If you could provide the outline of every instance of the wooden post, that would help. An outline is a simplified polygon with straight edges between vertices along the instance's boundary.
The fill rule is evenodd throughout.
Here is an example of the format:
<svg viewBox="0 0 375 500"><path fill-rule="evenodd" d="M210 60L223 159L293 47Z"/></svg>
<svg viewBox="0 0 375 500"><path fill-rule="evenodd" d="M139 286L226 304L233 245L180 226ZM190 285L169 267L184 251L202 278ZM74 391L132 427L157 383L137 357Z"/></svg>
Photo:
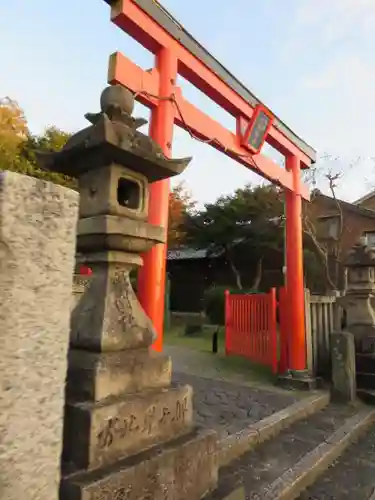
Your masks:
<svg viewBox="0 0 375 500"><path fill-rule="evenodd" d="M272 366L272 371L275 375L278 371L278 347L277 324L277 313L276 308L277 310L276 288L271 288L269 294L270 305L269 310L270 317L269 320L269 324L271 339L271 344Z"/></svg>
<svg viewBox="0 0 375 500"><path fill-rule="evenodd" d="M305 288L305 320L306 342L306 366L308 371L313 375L315 375L314 371L313 360L313 340L311 322L311 315L310 294L310 290Z"/></svg>
<svg viewBox="0 0 375 500"><path fill-rule="evenodd" d="M231 333L230 328L230 306L229 302L230 298L230 294L229 290L225 290L225 354L229 356L230 348L230 337Z"/></svg>

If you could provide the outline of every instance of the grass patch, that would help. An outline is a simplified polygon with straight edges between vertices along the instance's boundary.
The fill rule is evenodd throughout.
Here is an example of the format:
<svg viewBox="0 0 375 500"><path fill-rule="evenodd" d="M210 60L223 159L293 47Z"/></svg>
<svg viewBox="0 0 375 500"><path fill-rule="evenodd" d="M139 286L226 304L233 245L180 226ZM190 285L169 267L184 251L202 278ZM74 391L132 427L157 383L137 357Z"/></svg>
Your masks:
<svg viewBox="0 0 375 500"><path fill-rule="evenodd" d="M207 366L202 367L202 371L210 372L215 371L220 376L224 378L234 378L243 380L254 381L265 383L272 383L274 380L274 376L268 367L254 363L245 358L236 356L225 356L225 339L224 328L220 328L218 336L218 354L212 354L212 330L193 335L185 335L185 331L184 327L180 326L172 328L165 332L164 337L166 345L176 346L185 348L203 353L210 354L207 358Z"/></svg>
<svg viewBox="0 0 375 500"><path fill-rule="evenodd" d="M235 375L240 375L240 378L244 380L256 380L265 383L273 383L275 379L269 367L254 363L245 358L236 356L225 356L225 354L220 354L213 359L214 365L224 378L231 378Z"/></svg>
<svg viewBox="0 0 375 500"><path fill-rule="evenodd" d="M185 335L185 327L179 326L181 327L175 327L168 330L164 333L164 337L166 344L184 347L202 352L212 352L212 331L203 332L192 335ZM218 345L219 353L224 353L225 348L224 341L224 328L220 328L218 336Z"/></svg>

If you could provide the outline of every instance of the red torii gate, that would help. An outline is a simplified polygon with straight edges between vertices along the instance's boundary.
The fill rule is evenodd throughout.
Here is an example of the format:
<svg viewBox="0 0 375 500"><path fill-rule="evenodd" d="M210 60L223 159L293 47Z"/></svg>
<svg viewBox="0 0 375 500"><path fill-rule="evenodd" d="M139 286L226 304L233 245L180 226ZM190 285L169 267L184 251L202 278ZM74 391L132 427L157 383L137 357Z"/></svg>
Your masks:
<svg viewBox="0 0 375 500"><path fill-rule="evenodd" d="M146 72L119 52L110 55L108 79L109 84L121 84L133 91L140 102L152 109L150 128L150 136L159 143L166 155L171 155L174 123L178 125L225 154L274 183L285 188L286 198L286 275L288 299L292 305L290 309L290 342L289 369L299 371L306 368L302 231L302 198L309 200L309 191L301 182L301 168L308 168L316 159L316 152L296 135L276 116L265 140L286 158L286 169L281 167L262 154L251 155L242 145L238 134L234 134L186 100L176 83L178 74L190 82L233 116L237 121L237 129L241 120L249 120L260 101L231 74L210 54L155 0L105 0L111 7L111 21L155 55L155 68ZM166 255L166 245L158 245L144 256L144 266L140 273L138 294L144 308L156 327L158 337L153 347L160 352L162 348ZM169 180L151 184L149 212L149 222L166 227L168 222Z"/></svg>

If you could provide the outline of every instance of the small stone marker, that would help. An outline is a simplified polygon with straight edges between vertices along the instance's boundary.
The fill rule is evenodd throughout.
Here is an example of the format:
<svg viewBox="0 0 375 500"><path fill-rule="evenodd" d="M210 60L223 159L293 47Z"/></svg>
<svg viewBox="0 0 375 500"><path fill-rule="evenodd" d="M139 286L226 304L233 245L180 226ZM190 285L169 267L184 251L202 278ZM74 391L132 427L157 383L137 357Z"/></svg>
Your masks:
<svg viewBox="0 0 375 500"><path fill-rule="evenodd" d="M332 369L332 399L339 402L354 402L356 399L356 380L355 347L355 340L354 335L345 331L340 332L335 332L331 333L331 347Z"/></svg>
<svg viewBox="0 0 375 500"><path fill-rule="evenodd" d="M76 240L76 228L79 194L66 188L33 178L6 171L0 174L0 341L1 345L0 370L0 499L5 500L36 499L41 500L58 500L63 424L64 396L69 338L69 322Z"/></svg>

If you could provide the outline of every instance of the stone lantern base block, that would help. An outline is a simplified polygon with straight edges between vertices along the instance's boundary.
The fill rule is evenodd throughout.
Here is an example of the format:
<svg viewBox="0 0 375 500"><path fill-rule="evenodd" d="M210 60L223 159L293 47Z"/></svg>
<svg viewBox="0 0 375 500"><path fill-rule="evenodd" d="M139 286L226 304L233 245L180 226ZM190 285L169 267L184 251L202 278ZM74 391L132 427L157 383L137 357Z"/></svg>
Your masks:
<svg viewBox="0 0 375 500"><path fill-rule="evenodd" d="M289 370L288 372L282 375L278 376L276 383L279 386L285 389L294 390L315 390L320 387L322 383L320 379L312 376L307 370Z"/></svg>
<svg viewBox="0 0 375 500"><path fill-rule="evenodd" d="M200 499L215 489L218 478L217 447L217 436L215 432L194 430L190 434L160 446L155 447L135 456L130 457L108 468L95 471L79 473L63 478L60 500L139 500L143 499L164 500L173 500Z"/></svg>
<svg viewBox="0 0 375 500"><path fill-rule="evenodd" d="M368 324L353 324L355 325L350 325L346 328L354 335L355 345L355 349L357 353L371 353L375 354L375 326Z"/></svg>
<svg viewBox="0 0 375 500"><path fill-rule="evenodd" d="M64 462L74 464L77 469L92 469L109 464L152 446L189 432L192 427L193 414L192 395L192 387L187 386L173 386L167 389L146 391L120 398L106 400L98 403L82 403L66 404L64 439Z"/></svg>
<svg viewBox="0 0 375 500"><path fill-rule="evenodd" d="M67 400L82 401L99 401L114 396L156 388L169 387L171 380L171 358L154 352L146 348L137 350L127 350L118 352L100 353L71 349L69 353L69 362L67 386Z"/></svg>
<svg viewBox="0 0 375 500"><path fill-rule="evenodd" d="M90 254L87 263L93 267L93 274L90 280L90 285L75 306L71 315L71 321L70 344L72 348L95 352L117 352L130 349L145 349L152 345L156 335L154 327L152 323L141 306L131 284L128 272L132 266L130 262L133 258L140 259L137 254L128 254L108 251L96 254Z"/></svg>

